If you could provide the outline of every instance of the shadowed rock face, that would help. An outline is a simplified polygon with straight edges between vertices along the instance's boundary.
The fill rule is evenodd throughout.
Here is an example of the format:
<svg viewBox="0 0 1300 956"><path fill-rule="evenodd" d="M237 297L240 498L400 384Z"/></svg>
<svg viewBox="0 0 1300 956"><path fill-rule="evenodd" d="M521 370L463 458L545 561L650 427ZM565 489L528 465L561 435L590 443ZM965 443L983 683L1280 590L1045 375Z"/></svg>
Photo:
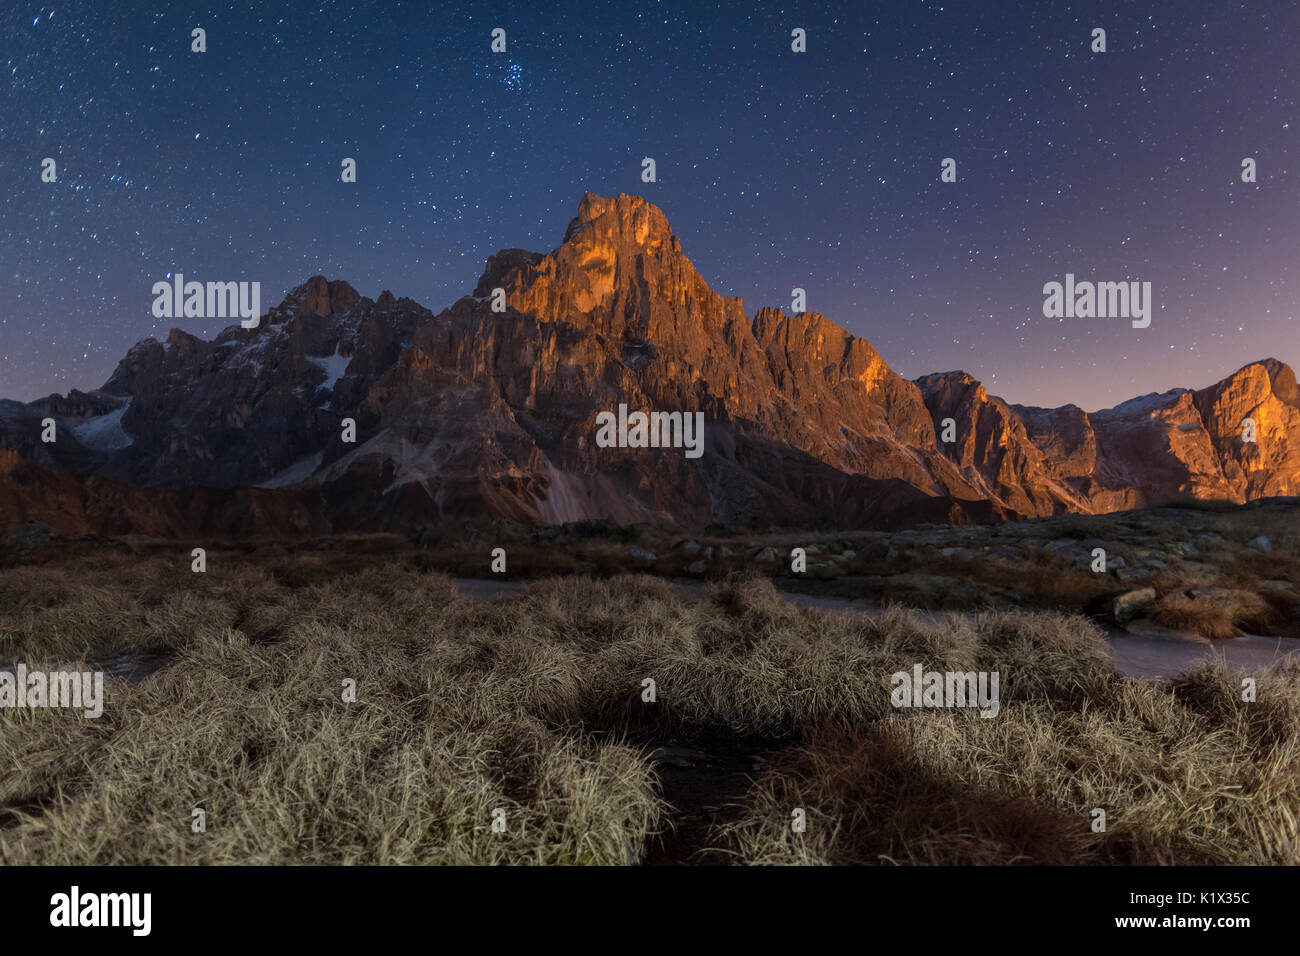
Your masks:
<svg viewBox="0 0 1300 956"><path fill-rule="evenodd" d="M216 489L157 489L122 483L96 475L81 476L53 471L25 460L11 449L0 449L0 527L10 528L30 521L67 534L92 533L102 535L140 534L157 537L310 535L329 531L329 524L317 515L312 502L301 494L246 488Z"/></svg>
<svg viewBox="0 0 1300 956"><path fill-rule="evenodd" d="M0 402L0 446L13 450L9 474L54 475L44 493L32 481L0 502L0 523L9 525L39 512L70 525L121 524L180 529L184 521L147 519L149 489L206 489L192 504L239 534L255 515L276 528L401 528L444 515L495 515L539 523L595 518L688 525L864 527L1114 510L1192 497L1235 500L1300 493L1300 402L1293 370L1273 359L1249 365L1210 388L1140 398L1103 412L1009 406L961 371L904 380L870 346L814 312L793 316L765 307L749 319L740 300L714 294L684 254L661 209L637 197L585 195L560 247L547 255L511 248L491 257L474 292L438 314L386 291L372 302L343 282L313 276L249 330L233 325L209 343L174 329L163 343L148 338L131 349L102 389L29 403ZM597 416L623 403L631 410L705 413L706 454L689 460L679 448L597 448ZM58 442L40 441L40 422L56 419ZM1257 442L1242 443L1242 419L1254 419ZM345 419L356 422L356 443L340 440ZM491 311L496 288L505 290L506 312ZM94 482L113 491L91 500L85 490ZM955 422L955 440L939 440L948 418ZM57 505L79 494L86 507ZM159 510L181 501L159 496Z"/></svg>

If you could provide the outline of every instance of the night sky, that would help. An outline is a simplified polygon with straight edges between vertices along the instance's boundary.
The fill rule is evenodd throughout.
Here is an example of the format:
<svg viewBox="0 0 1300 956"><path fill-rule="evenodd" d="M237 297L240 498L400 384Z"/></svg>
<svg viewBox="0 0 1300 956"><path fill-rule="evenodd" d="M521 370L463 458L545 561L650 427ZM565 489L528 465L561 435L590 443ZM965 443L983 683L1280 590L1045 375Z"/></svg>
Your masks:
<svg viewBox="0 0 1300 956"><path fill-rule="evenodd" d="M472 290L487 257L502 247L556 248L583 192L642 194L664 209L687 254L716 292L789 309L791 288L807 288L808 306L871 341L904 376L963 368L1010 402L1099 408L1145 392L1207 385L1249 361L1270 356L1300 364L1300 212L1296 135L1300 127L1300 5L1289 0L1140 2L652 3L286 3L203 5L101 1L50 5L7 0L0 9L0 55L6 71L0 126L0 396L21 399L102 384L133 342L176 325L209 338L230 320L153 319L151 286L176 270L197 281L261 281L263 311L313 273L346 279L371 298L387 288L438 311ZM1148 330L1119 319L1044 319L1042 286L1070 272L1080 279L1152 281L1156 309ZM358 182L340 182L342 157L358 159ZM656 158L658 183L641 183L642 157ZM207 53L191 53L191 28L207 30ZM1108 53L1090 52L1092 28L1106 29ZM1240 181L1242 158L1256 158L1258 183ZM939 182L944 157L957 159L957 183ZM507 30L507 53L490 52L492 28ZM792 28L806 29L808 53L791 52ZM41 182L41 160L56 159L58 182Z"/></svg>

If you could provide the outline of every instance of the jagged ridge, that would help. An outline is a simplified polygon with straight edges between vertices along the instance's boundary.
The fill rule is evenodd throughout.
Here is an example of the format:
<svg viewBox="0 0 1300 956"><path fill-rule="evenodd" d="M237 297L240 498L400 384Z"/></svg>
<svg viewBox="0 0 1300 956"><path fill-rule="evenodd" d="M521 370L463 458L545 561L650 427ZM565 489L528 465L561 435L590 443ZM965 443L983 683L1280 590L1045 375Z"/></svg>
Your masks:
<svg viewBox="0 0 1300 956"><path fill-rule="evenodd" d="M594 518L676 524L889 526L922 520L965 521L1140 507L1189 497L1240 500L1300 492L1300 452L1286 438L1300 426L1300 395L1292 369L1275 359L1254 362L1209 388L1144 397L1091 416L1074 406L1046 409L1008 405L961 371L905 380L869 345L815 312L792 316L764 307L748 318L740 299L714 294L685 255L661 210L639 197L585 195L560 247L547 255L509 248L490 258L474 292L438 314L386 292L372 302L344 283L318 276L294 290L251 331L233 325L209 343L175 329L162 344L150 338L132 348L101 390L0 405L0 445L16 450L28 467L164 489L294 488L293 501L310 501L316 528L415 526L440 514L499 515L537 523ZM706 454L693 461L676 450L595 448L596 415L621 403L635 409L706 413ZM39 422L48 415L60 428L55 445L39 441ZM13 496L0 521L19 521L33 509L29 494L25 511ZM357 444L339 441L344 418L357 422ZM506 290L506 312L490 308L494 288ZM1256 422L1256 442L1240 440L1246 416ZM955 441L939 440L947 418L956 422Z"/></svg>

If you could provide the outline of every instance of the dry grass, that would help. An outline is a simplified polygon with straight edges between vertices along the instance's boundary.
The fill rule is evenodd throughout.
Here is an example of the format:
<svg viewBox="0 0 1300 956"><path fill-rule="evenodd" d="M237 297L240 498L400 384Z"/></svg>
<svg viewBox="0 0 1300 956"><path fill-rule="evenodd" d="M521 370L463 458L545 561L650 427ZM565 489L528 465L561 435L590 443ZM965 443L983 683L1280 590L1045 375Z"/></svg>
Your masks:
<svg viewBox="0 0 1300 956"><path fill-rule="evenodd" d="M1173 630L1194 632L1210 639L1234 638L1246 630L1263 630L1272 610L1268 602L1258 595L1247 591L1228 590L1219 596L1196 596L1181 592L1171 592L1160 597L1154 606L1152 616L1157 623Z"/></svg>
<svg viewBox="0 0 1300 956"><path fill-rule="evenodd" d="M1256 704L1242 702L1240 676L1209 664L1165 690L1143 682L1111 681L1093 686L1079 706L1047 706L1042 699L1011 702L992 720L968 711L930 712L921 717L896 715L869 727L818 733L760 779L735 820L721 828L717 840L738 862L780 864L944 863L1294 864L1300 861L1300 670L1263 676ZM789 824L795 807L807 809L807 831L798 835ZM1107 811L1107 831L1093 833L1090 813L1095 807Z"/></svg>
<svg viewBox="0 0 1300 956"><path fill-rule="evenodd" d="M1019 610L948 616L936 621L893 607L878 618L817 612L789 604L763 579L712 586L700 600L684 601L666 581L646 576L546 579L516 597L477 603L411 557L377 546L370 554L209 551L207 575L190 573L188 552L81 553L60 564L14 568L0 577L0 656L35 666L137 651L164 651L172 663L139 684L110 682L104 716L93 721L71 712L0 710L0 863L637 863L671 819L645 742L690 735L757 736L782 753L709 840L740 862L1297 862L1295 806L1300 805L1300 673L1262 678L1258 704L1240 704L1233 675L1208 669L1167 688L1116 677L1102 632L1080 616ZM938 671L998 670L1002 713L986 720L969 711L894 711L889 676L918 663ZM1087 812L1105 806L1113 824L1105 835L1091 833ZM788 831L794 806L808 810L808 833ZM189 831L194 807L207 810L207 832ZM343 679L357 680L358 702L340 700ZM491 832L496 808L506 810L507 832ZM646 677L657 683L656 703L641 700Z"/></svg>
<svg viewBox="0 0 1300 956"><path fill-rule="evenodd" d="M376 567L339 587L286 591L255 575L221 583L230 605L220 620L168 645L177 650L177 661L139 685L112 684L104 717L87 721L68 711L15 711L0 716L1 805L16 809L0 836L0 860L9 863L636 863L663 814L652 769L634 748L551 727L538 714L566 705L552 696L550 678L525 646L510 642L511 657L500 662L452 625L474 626L476 612L445 578L395 578ZM243 607L250 622L269 624L276 596L294 612L273 641L259 643L223 624ZM206 833L190 832L191 812L199 806L208 813ZM357 703L342 702L343 680L357 681ZM506 833L492 832L493 811L505 810ZM79 623L98 592L74 602ZM35 621L69 618L56 608ZM155 646L155 638L142 632L136 646ZM118 603L104 602L111 616L122 613ZM69 646L66 632L56 637L55 648ZM170 594L160 604L171 608L181 597Z"/></svg>

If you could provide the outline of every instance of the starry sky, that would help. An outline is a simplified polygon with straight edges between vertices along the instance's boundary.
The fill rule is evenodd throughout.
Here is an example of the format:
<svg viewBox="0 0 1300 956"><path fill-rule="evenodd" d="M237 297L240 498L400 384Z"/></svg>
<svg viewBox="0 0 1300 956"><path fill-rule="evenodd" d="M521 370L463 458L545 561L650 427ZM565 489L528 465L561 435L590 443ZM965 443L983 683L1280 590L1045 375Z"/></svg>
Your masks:
<svg viewBox="0 0 1300 956"><path fill-rule="evenodd" d="M109 0L54 5L7 0L0 9L0 54L6 74L0 128L0 396L21 399L102 385L132 343L176 325L208 338L229 320L153 318L151 286L177 270L198 281L261 281L263 311L312 274L347 279L364 295L408 295L436 312L471 291L487 257L502 247L554 249L584 192L641 194L664 209L687 254L716 292L790 310L792 287L806 288L809 306L871 342L903 376L963 368L1012 403L1100 408L1146 392L1207 385L1252 360L1271 356L1300 365L1300 190L1296 135L1300 127L1300 4L1285 0L827 2L382 2L198 4ZM1150 280L1156 307L1148 330L1121 319L1043 318L1043 285L1066 275L1099 281ZM357 183L340 182L342 158L357 159ZM658 182L640 181L644 156L656 158ZM191 53L192 28L206 29L207 53ZM1257 160L1257 183L1241 182L1242 158ZM42 158L56 159L58 182L41 182ZM943 158L957 160L957 182L939 181ZM791 52L793 28L807 30L807 53ZM1093 28L1106 29L1107 53L1091 52ZM490 51L495 27L506 29L506 53Z"/></svg>

